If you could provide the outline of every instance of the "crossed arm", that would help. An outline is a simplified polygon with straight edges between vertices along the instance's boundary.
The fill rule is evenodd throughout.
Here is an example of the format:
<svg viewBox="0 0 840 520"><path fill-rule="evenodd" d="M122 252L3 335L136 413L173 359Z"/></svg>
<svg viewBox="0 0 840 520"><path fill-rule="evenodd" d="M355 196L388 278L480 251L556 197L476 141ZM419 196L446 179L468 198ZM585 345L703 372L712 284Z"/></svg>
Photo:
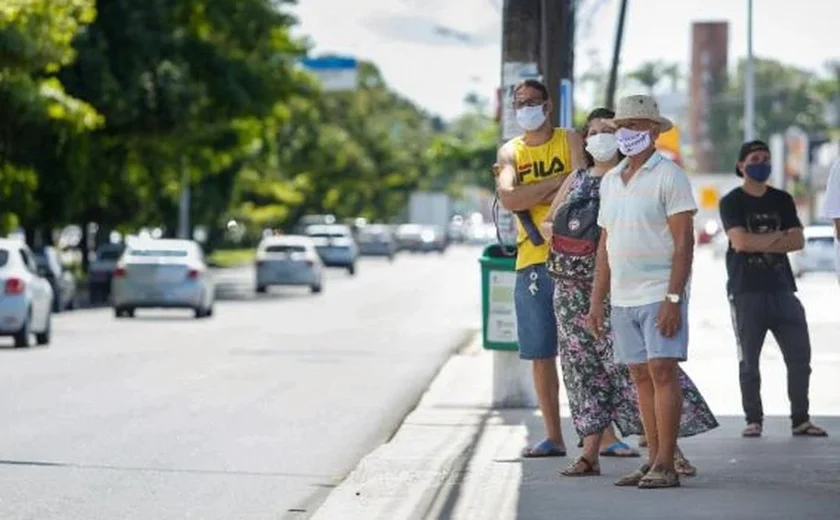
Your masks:
<svg viewBox="0 0 840 520"><path fill-rule="evenodd" d="M556 191L561 187L563 177L553 177L536 183L518 184L513 148L511 144L507 143L499 151L497 161L499 170L496 180L499 199L503 207L510 211L520 211L527 210L540 203L547 203L554 199Z"/></svg>
<svg viewBox="0 0 840 520"><path fill-rule="evenodd" d="M802 227L796 227L781 231L760 234L747 232L745 228L741 227L734 227L726 232L733 248L737 252L783 253L786 253L803 249L805 243L803 231Z"/></svg>

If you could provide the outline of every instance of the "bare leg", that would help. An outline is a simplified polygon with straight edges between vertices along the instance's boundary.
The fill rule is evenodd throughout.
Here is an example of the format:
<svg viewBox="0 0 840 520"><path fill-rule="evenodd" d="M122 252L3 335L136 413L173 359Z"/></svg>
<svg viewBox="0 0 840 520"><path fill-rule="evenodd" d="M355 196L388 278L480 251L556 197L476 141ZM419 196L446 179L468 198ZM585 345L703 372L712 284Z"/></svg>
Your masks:
<svg viewBox="0 0 840 520"><path fill-rule="evenodd" d="M644 429L645 437L648 444L648 464L652 466L657 459L659 448L654 383L647 363L629 365L631 376L637 389L639 409ZM671 468L673 465L673 453L671 457Z"/></svg>
<svg viewBox="0 0 840 520"><path fill-rule="evenodd" d="M620 442L621 439L619 439L612 424L605 429L600 437L600 448L605 448L617 442ZM584 446L586 443L586 439L584 439Z"/></svg>
<svg viewBox="0 0 840 520"><path fill-rule="evenodd" d="M679 382L677 361L672 359L656 359L649 362L649 370L654 388L657 442L657 452L652 465L659 468L674 470L674 465L682 404L682 394ZM648 443L653 446L652 437L648 434Z"/></svg>
<svg viewBox="0 0 840 520"><path fill-rule="evenodd" d="M559 379L557 370L556 357L545 359L538 359L533 361L533 375L535 387L548 439L552 440L560 446L564 446L560 422L559 403Z"/></svg>

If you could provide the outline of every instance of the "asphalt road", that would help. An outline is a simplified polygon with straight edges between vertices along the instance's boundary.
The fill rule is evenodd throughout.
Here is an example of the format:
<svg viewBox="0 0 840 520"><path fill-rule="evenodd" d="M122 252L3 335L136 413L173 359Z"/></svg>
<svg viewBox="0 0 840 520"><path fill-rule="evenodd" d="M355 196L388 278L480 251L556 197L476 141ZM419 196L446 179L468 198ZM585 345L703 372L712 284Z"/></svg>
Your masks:
<svg viewBox="0 0 840 520"><path fill-rule="evenodd" d="M354 278L339 270L330 272L322 295L310 295L306 289L281 290L256 298L250 270L227 271L218 275L220 298L213 319L195 321L187 311L140 311L134 320L116 320L109 309L91 309L55 315L53 345L16 350L5 340L0 349L0 413L5 422L0 430L0 519L101 519L271 519L306 516L363 455L388 438L467 331L479 325L479 273L477 248L453 248L445 255L400 255L393 264L378 259L362 261Z"/></svg>

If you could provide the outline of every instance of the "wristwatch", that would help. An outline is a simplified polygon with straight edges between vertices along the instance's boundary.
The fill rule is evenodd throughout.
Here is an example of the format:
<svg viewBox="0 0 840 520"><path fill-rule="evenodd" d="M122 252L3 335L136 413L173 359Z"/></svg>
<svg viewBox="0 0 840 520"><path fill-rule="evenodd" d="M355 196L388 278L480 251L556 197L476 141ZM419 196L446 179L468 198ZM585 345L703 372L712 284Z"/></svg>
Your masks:
<svg viewBox="0 0 840 520"><path fill-rule="evenodd" d="M681 295L679 294L669 293L665 295L666 302L667 301L671 303L677 304L681 302Z"/></svg>

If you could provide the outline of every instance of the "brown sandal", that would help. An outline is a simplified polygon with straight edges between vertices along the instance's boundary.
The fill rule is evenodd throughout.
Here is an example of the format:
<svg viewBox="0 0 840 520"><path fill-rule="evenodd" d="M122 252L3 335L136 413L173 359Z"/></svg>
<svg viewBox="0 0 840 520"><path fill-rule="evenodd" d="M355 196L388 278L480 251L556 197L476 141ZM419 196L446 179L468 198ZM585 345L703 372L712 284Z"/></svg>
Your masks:
<svg viewBox="0 0 840 520"><path fill-rule="evenodd" d="M761 437L763 428L761 423L749 423L742 433L742 437L747 438L756 438Z"/></svg>
<svg viewBox="0 0 840 520"><path fill-rule="evenodd" d="M697 470L678 448L675 455L675 459L674 463L677 474L688 477L692 477L697 474Z"/></svg>
<svg viewBox="0 0 840 520"><path fill-rule="evenodd" d="M648 472L638 483L638 487L641 489L659 489L680 487L680 483L679 476L676 471L662 468L655 468Z"/></svg>
<svg viewBox="0 0 840 520"><path fill-rule="evenodd" d="M600 476L601 472L598 463L594 464L583 456L579 456L576 461L567 468L561 472L561 475L570 477Z"/></svg>
<svg viewBox="0 0 840 520"><path fill-rule="evenodd" d="M807 421L792 429L793 436L820 437L827 437L828 435L824 429L819 427L815 425L809 421Z"/></svg>
<svg viewBox="0 0 840 520"><path fill-rule="evenodd" d="M645 464L633 472L622 477L613 483L615 486L624 487L633 487L637 486L641 480L650 470L650 465Z"/></svg>

